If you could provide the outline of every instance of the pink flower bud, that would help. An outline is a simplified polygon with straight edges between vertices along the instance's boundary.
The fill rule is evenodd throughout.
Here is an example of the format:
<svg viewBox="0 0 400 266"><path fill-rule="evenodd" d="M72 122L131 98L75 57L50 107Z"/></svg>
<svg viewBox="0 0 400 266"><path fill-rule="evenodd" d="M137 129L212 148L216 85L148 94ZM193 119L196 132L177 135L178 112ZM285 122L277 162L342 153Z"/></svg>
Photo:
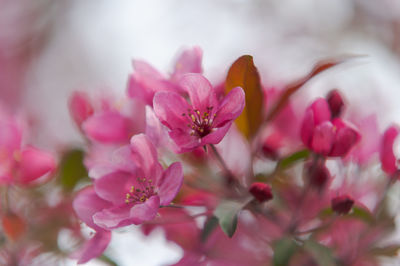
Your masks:
<svg viewBox="0 0 400 266"><path fill-rule="evenodd" d="M271 187L267 184L259 182L254 182L250 187L249 192L260 202L264 202L269 200L273 198L272 192L271 191Z"/></svg>
<svg viewBox="0 0 400 266"><path fill-rule="evenodd" d="M331 113L333 118L338 117L339 117L343 109L344 105L343 99L341 95L338 90L331 90L327 96L327 99Z"/></svg>
<svg viewBox="0 0 400 266"><path fill-rule="evenodd" d="M330 178L330 173L328 169L326 167L323 161L318 161L316 162L309 163L305 166L306 168L306 173L309 179L310 185L318 189L323 189L327 183Z"/></svg>
<svg viewBox="0 0 400 266"><path fill-rule="evenodd" d="M354 202L354 200L348 195L343 195L335 197L331 201L332 210L339 214L345 214L349 213L353 206Z"/></svg>

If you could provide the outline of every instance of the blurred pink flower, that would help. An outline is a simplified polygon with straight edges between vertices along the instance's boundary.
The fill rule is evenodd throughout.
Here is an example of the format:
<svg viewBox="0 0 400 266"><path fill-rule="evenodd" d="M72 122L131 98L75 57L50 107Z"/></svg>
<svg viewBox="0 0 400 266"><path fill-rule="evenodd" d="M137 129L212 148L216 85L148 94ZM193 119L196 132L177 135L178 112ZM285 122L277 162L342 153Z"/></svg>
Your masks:
<svg viewBox="0 0 400 266"><path fill-rule="evenodd" d="M174 163L164 171L161 165L158 161L156 149L145 134L139 134L131 138L131 152L125 160L131 160L136 167L130 171L124 170L117 170L95 180L95 190L98 196L112 205L94 214L93 219L96 224L106 229L111 229L132 224L140 224L146 221L154 219L160 206L167 205L174 199L182 184L183 178L182 167L180 163Z"/></svg>
<svg viewBox="0 0 400 266"><path fill-rule="evenodd" d="M7 184L28 185L39 178L55 170L56 166L56 162L53 156L48 152L39 149L35 147L23 144L23 132L22 125L17 118L1 111L0 116L0 184Z"/></svg>
<svg viewBox="0 0 400 266"><path fill-rule="evenodd" d="M359 140L360 138L359 132L339 118L331 119L331 114L329 106L326 100L322 98L315 100L307 110L301 128L301 137L304 144L316 153L326 156L335 157L344 157Z"/></svg>
<svg viewBox="0 0 400 266"><path fill-rule="evenodd" d="M90 227L96 231L95 235L82 246L79 250L72 254L72 257L78 259L78 264L85 263L93 258L100 256L104 251L107 247L111 239L111 232L104 229L95 224L93 220L93 215L99 211L100 211L111 206L111 203L104 200L97 196L92 185L79 191L73 202L73 207L79 219L83 221L86 225Z"/></svg>
<svg viewBox="0 0 400 266"><path fill-rule="evenodd" d="M189 73L202 73L201 61L202 59L202 50L198 47L194 47L191 49L184 50L180 55L174 65L174 71L168 79L149 64L143 61L137 60L133 61L134 72L130 77L128 87L128 95L131 97L140 99L149 105L153 105L153 98L156 92L161 91L171 91L182 92L179 83L180 80L183 75Z"/></svg>
<svg viewBox="0 0 400 266"><path fill-rule="evenodd" d="M154 98L154 111L162 123L170 129L169 135L180 149L180 153L191 151L198 147L208 144L216 144L220 142L227 132L232 123L241 113L245 104L245 97L243 89L239 87L235 88L220 102L217 99L215 92L208 80L199 74L187 74L181 80L180 85L188 92L191 103L191 106L179 93L163 91L156 94Z"/></svg>

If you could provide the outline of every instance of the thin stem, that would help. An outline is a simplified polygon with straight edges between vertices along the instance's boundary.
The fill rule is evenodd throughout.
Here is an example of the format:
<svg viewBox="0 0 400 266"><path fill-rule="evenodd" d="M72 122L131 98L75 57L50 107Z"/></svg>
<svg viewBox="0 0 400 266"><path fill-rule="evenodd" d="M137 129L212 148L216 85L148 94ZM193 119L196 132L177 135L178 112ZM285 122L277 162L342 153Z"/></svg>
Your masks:
<svg viewBox="0 0 400 266"><path fill-rule="evenodd" d="M211 148L217 159L222 167L222 168L226 173L232 177L234 177L234 176L227 166L225 162L213 144L209 144L209 145Z"/></svg>

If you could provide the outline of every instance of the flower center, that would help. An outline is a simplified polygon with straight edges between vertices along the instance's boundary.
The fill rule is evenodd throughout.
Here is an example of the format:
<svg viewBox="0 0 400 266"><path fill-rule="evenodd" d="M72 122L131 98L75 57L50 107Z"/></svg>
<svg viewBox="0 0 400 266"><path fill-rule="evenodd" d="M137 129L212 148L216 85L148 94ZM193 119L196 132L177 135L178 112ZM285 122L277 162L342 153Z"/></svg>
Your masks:
<svg viewBox="0 0 400 266"><path fill-rule="evenodd" d="M142 203L146 201L152 196L158 193L155 191L155 187L152 183L154 182L150 179L142 178L137 178L137 183L138 183L137 187L133 186L130 189L128 193L126 193L126 197L125 202L126 204L133 203Z"/></svg>
<svg viewBox="0 0 400 266"><path fill-rule="evenodd" d="M188 113L183 113L182 116L186 116L189 120L190 122L187 126L192 129L191 130L190 135L195 136L197 136L201 138L207 135L212 131L213 127L213 123L216 116L216 114L211 115L211 114L213 107L211 106L212 107L207 107L207 111L202 114L201 114L199 110L192 109L188 109Z"/></svg>

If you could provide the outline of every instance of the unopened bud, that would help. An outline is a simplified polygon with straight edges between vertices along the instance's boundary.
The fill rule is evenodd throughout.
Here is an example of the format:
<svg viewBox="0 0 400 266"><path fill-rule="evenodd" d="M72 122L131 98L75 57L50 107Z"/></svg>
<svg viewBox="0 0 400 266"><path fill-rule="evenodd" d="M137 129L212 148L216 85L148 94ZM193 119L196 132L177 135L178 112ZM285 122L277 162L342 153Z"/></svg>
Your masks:
<svg viewBox="0 0 400 266"><path fill-rule="evenodd" d="M272 192L271 191L271 187L267 184L259 182L254 182L250 187L249 192L260 202L264 202L269 200L273 198Z"/></svg>
<svg viewBox="0 0 400 266"><path fill-rule="evenodd" d="M316 161L306 164L306 173L309 179L310 185L314 187L319 189L323 189L330 178L330 173L326 166L324 161Z"/></svg>
<svg viewBox="0 0 400 266"><path fill-rule="evenodd" d="M344 106L343 98L342 97L338 90L333 90L329 92L327 96L327 99L329 106L331 112L332 118L339 117L341 113Z"/></svg>
<svg viewBox="0 0 400 266"><path fill-rule="evenodd" d="M334 198L331 201L332 210L339 214L345 214L349 213L353 206L354 202L354 201L350 196L346 195L342 195Z"/></svg>

